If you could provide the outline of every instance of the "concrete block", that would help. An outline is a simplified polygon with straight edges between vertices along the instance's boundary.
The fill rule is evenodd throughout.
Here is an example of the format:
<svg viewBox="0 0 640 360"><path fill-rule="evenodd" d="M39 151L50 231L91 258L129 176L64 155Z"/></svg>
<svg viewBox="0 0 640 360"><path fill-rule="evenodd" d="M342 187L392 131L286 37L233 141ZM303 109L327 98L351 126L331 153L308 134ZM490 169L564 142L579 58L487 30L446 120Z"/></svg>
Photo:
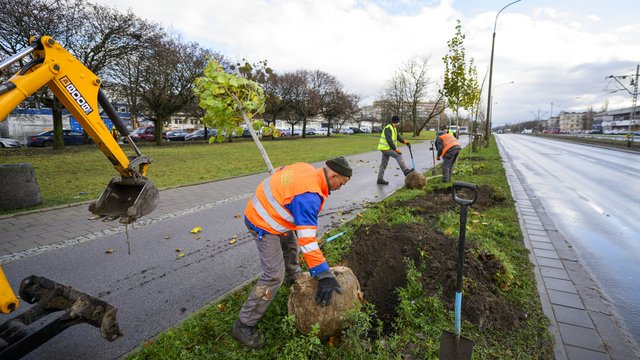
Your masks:
<svg viewBox="0 0 640 360"><path fill-rule="evenodd" d="M28 163L19 163L17 164L6 164L0 165L0 210L7 210L25 208L41 204L41 195L35 172L32 165Z"/></svg>

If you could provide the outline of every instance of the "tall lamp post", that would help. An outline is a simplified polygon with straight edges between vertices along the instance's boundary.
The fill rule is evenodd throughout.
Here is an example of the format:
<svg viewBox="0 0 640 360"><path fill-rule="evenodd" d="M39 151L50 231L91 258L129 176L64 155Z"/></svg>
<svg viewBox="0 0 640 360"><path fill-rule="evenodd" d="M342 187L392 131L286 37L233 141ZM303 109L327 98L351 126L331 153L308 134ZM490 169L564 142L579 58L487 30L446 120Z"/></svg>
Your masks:
<svg viewBox="0 0 640 360"><path fill-rule="evenodd" d="M485 147L488 147L489 143L490 128L491 118L491 104L492 100L491 95L492 77L492 73L494 56L494 52L496 29L498 17L503 10L512 5L522 0L516 0L503 7L497 14L494 23L494 28L493 32L491 53L489 75L489 82L487 114L487 118L485 126Z"/></svg>

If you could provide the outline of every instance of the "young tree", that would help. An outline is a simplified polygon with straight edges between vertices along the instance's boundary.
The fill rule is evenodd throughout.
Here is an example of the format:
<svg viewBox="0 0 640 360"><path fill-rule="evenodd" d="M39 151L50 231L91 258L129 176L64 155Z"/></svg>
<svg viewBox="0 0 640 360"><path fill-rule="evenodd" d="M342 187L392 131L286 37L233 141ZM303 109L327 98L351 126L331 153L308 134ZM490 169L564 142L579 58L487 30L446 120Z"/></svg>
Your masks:
<svg viewBox="0 0 640 360"><path fill-rule="evenodd" d="M272 164L253 127L252 119L255 115L260 114L264 111L265 97L263 89L256 82L243 77L225 72L221 65L213 58L204 69L204 76L195 79L195 91L200 99L200 106L207 110L207 114L203 120L210 126L218 128L220 133L221 129L237 127L242 120L249 130L270 173L275 172Z"/></svg>
<svg viewBox="0 0 640 360"><path fill-rule="evenodd" d="M469 86L468 72L466 66L464 42L465 36L461 30L461 23L459 19L457 22L455 35L447 42L449 49L449 53L443 57L445 67L443 93L446 98L447 102L449 108L453 109L455 115L456 125L459 121L459 111L461 107L467 107L470 101L468 97L470 93Z"/></svg>

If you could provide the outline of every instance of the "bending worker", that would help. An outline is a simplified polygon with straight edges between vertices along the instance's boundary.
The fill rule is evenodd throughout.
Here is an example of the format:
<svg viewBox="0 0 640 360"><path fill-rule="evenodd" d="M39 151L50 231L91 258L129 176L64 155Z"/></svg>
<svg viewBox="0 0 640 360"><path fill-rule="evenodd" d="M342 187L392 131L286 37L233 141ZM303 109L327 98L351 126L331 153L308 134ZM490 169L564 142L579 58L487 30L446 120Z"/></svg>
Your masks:
<svg viewBox="0 0 640 360"><path fill-rule="evenodd" d="M394 115L391 120L391 123L386 126L383 130L379 141L378 148L382 153L382 157L380 167L378 173L377 184L388 185L388 181L384 180L384 173L388 164L389 158L392 157L396 160L400 168L403 172L405 176L412 172L415 169L408 169L405 164L400 149L396 147L399 141L410 146L409 141L403 139L397 132L397 127L399 126L400 120L398 116Z"/></svg>
<svg viewBox="0 0 640 360"><path fill-rule="evenodd" d="M447 127L443 126L441 131L437 133L437 138L435 143L437 151L437 160L443 159L442 167L443 171L442 176L442 182L447 182L451 181L453 166L461 148L460 144L456 138L447 131Z"/></svg>
<svg viewBox="0 0 640 360"><path fill-rule="evenodd" d="M353 171L344 157L338 157L327 161L325 167L317 169L307 163L297 163L281 167L259 185L245 208L245 223L255 240L263 272L241 310L232 330L233 337L248 347L257 348L262 345L256 325L266 311L285 279L293 281L301 270L298 260L298 247L302 253L311 275L319 280L316 295L316 303L323 305L330 304L334 290L342 291L323 255L316 239L318 222L318 215L322 208L325 200L331 192L338 190L350 180ZM297 239L292 235L291 231L296 231Z"/></svg>

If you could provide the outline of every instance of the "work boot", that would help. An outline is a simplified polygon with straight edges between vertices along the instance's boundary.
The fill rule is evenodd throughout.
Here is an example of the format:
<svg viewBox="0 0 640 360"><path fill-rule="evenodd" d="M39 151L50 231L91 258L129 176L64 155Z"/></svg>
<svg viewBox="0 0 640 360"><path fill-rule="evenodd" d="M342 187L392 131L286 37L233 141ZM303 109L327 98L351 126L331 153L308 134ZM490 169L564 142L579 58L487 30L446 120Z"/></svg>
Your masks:
<svg viewBox="0 0 640 360"><path fill-rule="evenodd" d="M404 171L404 175L406 176L415 170L412 168L411 169L407 169Z"/></svg>
<svg viewBox="0 0 640 360"><path fill-rule="evenodd" d="M390 182L383 180L385 179L378 179L377 182L377 184L384 185L388 185L389 183Z"/></svg>
<svg viewBox="0 0 640 360"><path fill-rule="evenodd" d="M255 349L260 348L262 345L259 335L255 326L251 327L244 324L238 319L234 324L232 329L232 333L233 337L244 345L250 348Z"/></svg>

